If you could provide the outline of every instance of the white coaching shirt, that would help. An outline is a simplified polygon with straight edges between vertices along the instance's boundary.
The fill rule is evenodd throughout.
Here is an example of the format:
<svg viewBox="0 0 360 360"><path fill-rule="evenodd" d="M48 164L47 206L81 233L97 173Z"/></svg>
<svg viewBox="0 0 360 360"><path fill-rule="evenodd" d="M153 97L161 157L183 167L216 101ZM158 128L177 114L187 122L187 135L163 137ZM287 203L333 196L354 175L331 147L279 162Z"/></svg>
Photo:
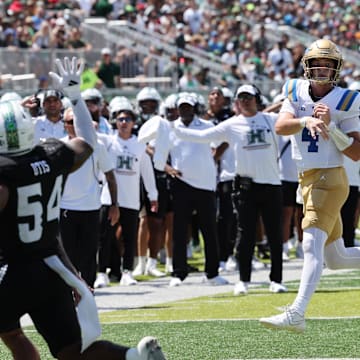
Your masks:
<svg viewBox="0 0 360 360"><path fill-rule="evenodd" d="M193 141L206 143L211 142L228 142L230 147L234 150L235 164L236 173L241 176L251 177L255 183L277 185L281 185L277 160L277 137L275 134L274 126L277 114L264 113L258 112L254 117L245 117L242 115L235 116L220 123L214 127L199 131L186 129L175 125L175 133L180 137L189 141Z"/></svg>
<svg viewBox="0 0 360 360"><path fill-rule="evenodd" d="M120 207L136 210L140 210L140 176L141 174L147 194L150 201L156 201L158 197L158 192L156 186L154 172L150 157L146 152L146 145L138 142L136 136L132 136L128 139L123 139L116 134L108 137L102 136L101 139L106 142L106 147L112 160L115 175L117 183L118 202ZM103 204L110 204L110 194L106 185L102 193L101 200Z"/></svg>
<svg viewBox="0 0 360 360"><path fill-rule="evenodd" d="M54 138L61 139L67 135L64 127L64 123L60 120L56 122L53 122L47 119L48 118L44 115L36 118L34 126L34 144L37 144L41 140L50 138Z"/></svg>
<svg viewBox="0 0 360 360"><path fill-rule="evenodd" d="M60 206L62 209L82 211L98 210L101 206L100 195L101 197L101 186L99 182L102 178L102 173L105 173L113 169L113 164L104 144L99 139L95 148L92 154L83 164L79 169L69 175L66 181L62 197ZM69 141L69 138L65 138L64 141Z"/></svg>
<svg viewBox="0 0 360 360"><path fill-rule="evenodd" d="M216 187L216 168L212 153L212 149L208 143L203 144L181 139L174 134L174 132L170 132L171 147L170 152L171 163L172 167L178 170L182 173L180 179L189 185L199 189L215 191ZM174 125L179 128L200 130L201 132L214 126L210 121L206 121L194 116L194 118L187 128L180 119L175 120ZM156 149L161 146L157 141Z"/></svg>
<svg viewBox="0 0 360 360"><path fill-rule="evenodd" d="M306 127L297 133L291 136L293 156L297 164L298 171L302 171L317 168L327 168L343 166L343 155L336 147L334 143L331 139L325 140L319 135L315 140L311 137ZM338 87L334 87L332 91L318 101L330 107L331 119L342 132L346 133L359 131L360 124L359 119L360 95L358 92ZM291 79L284 84L283 92L286 97L281 108L280 112L287 112L293 114L295 118L299 118L312 115L315 104L309 93L309 81L300 79Z"/></svg>

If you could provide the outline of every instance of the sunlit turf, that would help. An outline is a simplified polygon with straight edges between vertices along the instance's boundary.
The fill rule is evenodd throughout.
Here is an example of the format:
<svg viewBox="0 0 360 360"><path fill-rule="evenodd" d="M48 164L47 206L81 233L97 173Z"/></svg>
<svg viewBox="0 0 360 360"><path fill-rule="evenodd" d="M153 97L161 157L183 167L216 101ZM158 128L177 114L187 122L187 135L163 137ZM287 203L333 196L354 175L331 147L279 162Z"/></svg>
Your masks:
<svg viewBox="0 0 360 360"><path fill-rule="evenodd" d="M258 321L259 317L275 314L295 298L298 285L297 281L287 283L289 294L269 294L267 287L252 289L248 296L234 297L230 292L213 296L202 297L131 310L123 310L101 314L100 318L103 325L103 338L134 347L141 337L152 334L158 337L169 360L218 360L241 359L283 359L287 358L300 359L329 358L360 358L359 336L360 332L360 270L323 277L316 293L310 303L307 314L306 331L302 336L282 331L274 331L263 328ZM42 359L52 359L44 342L31 326L25 331L40 349ZM12 359L3 345L0 345L0 360Z"/></svg>

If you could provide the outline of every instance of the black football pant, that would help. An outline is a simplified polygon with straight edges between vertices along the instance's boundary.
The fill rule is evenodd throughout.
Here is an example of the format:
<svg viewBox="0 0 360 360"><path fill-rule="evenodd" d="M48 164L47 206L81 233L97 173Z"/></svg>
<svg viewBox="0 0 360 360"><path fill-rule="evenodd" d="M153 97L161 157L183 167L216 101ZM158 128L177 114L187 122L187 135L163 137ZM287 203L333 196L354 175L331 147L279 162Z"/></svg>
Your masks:
<svg viewBox="0 0 360 360"><path fill-rule="evenodd" d="M210 279L218 275L219 260L218 251L216 225L216 201L215 192L196 188L195 188L176 178L172 180L171 189L173 196L174 215L173 234L173 266L174 270L172 275L184 280L188 274L187 259L187 242L189 235L188 229L191 221L193 211L196 210L199 223L199 228L203 236L205 252L205 270L206 276Z"/></svg>
<svg viewBox="0 0 360 360"><path fill-rule="evenodd" d="M78 211L61 209L60 216L60 234L65 250L74 266L81 274L82 278L86 281L89 286L93 286L96 276L96 258L99 236L100 212L99 210L87 211Z"/></svg>
<svg viewBox="0 0 360 360"><path fill-rule="evenodd" d="M252 183L248 186L240 187L240 189L235 189L233 196L234 205L238 214L238 230L236 242L236 254L239 264L240 280L246 282L250 282L251 278L252 262L256 240L257 218L261 215L270 249L271 257L271 261L270 280L278 283L282 283L282 193L280 185L260 184Z"/></svg>

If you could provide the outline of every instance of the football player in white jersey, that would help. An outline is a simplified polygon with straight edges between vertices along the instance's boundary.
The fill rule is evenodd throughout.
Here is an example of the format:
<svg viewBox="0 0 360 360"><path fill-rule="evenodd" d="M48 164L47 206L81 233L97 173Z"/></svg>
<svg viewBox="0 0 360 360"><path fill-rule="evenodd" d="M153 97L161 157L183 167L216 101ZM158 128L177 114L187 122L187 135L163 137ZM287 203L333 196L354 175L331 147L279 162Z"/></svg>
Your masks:
<svg viewBox="0 0 360 360"><path fill-rule="evenodd" d="M297 297L283 314L260 319L261 323L270 328L285 329L302 333L305 329L305 311L320 279L324 261L329 269L352 268L360 268L360 247L344 248L340 210L347 197L349 189L347 177L343 165L343 154L356 161L360 159L360 147L359 118L360 96L358 92L336 86L343 63L342 55L334 43L326 39L320 39L311 44L305 53L302 60L306 80L294 79L288 81L284 86L285 99L276 123L276 130L279 135L290 135L304 201L304 217L302 222L304 259L303 270Z"/></svg>

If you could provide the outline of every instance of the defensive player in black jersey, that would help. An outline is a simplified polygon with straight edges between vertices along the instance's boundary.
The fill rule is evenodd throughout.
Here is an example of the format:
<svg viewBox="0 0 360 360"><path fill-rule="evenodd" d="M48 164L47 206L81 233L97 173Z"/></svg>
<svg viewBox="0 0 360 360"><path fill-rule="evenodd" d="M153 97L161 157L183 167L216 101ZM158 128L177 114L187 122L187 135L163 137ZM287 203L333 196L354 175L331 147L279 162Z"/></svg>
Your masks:
<svg viewBox="0 0 360 360"><path fill-rule="evenodd" d="M64 62L56 60L59 74L50 73L56 88L63 91L71 99L74 115L74 125L78 136L66 144L56 139L49 139L33 147L34 130L32 120L27 111L17 102L0 102L0 226L1 230L0 245L0 337L13 354L14 359L29 360L39 360L40 356L36 348L25 335L20 326L20 317L28 312L38 332L44 337L53 356L59 359L80 359L161 360L165 358L155 337L144 337L135 349L104 341L95 341L100 334L100 328L94 297L69 260L57 239L60 198L67 175L78 168L91 154L96 141L96 136L88 110L80 95L79 84L83 65L78 63L76 57L71 60L65 57Z"/></svg>

